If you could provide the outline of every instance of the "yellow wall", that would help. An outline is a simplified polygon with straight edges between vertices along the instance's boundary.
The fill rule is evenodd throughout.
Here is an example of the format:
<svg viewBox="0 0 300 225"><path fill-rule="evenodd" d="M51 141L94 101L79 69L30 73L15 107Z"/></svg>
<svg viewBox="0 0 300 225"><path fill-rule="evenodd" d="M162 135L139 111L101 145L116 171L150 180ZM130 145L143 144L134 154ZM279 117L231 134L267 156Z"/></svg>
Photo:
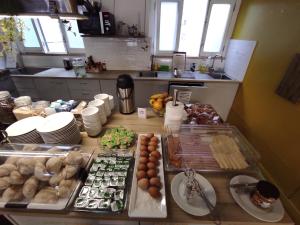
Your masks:
<svg viewBox="0 0 300 225"><path fill-rule="evenodd" d="M300 211L300 166L300 104L293 104L275 94L276 89L295 54L300 52L300 0L242 0L242 4L236 25L233 35L233 39L240 39L257 40L257 45L250 63L243 83L238 92L229 116L229 122L238 126L260 153L262 157L261 161L264 168L285 194Z"/></svg>

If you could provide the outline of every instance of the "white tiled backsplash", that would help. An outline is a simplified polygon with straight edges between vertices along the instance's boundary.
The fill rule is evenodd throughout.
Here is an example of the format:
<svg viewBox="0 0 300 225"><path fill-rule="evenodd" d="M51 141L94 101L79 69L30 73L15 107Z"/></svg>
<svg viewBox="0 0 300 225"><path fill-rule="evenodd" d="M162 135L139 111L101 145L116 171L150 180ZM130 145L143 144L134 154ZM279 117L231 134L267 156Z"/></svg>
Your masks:
<svg viewBox="0 0 300 225"><path fill-rule="evenodd" d="M151 54L150 47L146 47L150 45L150 38L125 38L105 38L89 37L85 37L84 40L86 56L93 56L94 61L98 61L105 62L108 70L150 70L151 64Z"/></svg>

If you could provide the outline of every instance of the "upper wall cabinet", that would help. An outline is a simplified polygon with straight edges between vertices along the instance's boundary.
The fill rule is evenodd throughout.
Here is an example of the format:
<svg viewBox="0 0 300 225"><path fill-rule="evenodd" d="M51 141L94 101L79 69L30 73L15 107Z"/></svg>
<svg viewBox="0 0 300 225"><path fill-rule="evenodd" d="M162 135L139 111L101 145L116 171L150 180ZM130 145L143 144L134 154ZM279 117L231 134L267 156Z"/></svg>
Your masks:
<svg viewBox="0 0 300 225"><path fill-rule="evenodd" d="M146 0L115 0L115 9L114 11L116 23L116 25L118 21L122 21L131 26L135 24L141 32L145 32L145 17L146 11L145 13L146 5Z"/></svg>

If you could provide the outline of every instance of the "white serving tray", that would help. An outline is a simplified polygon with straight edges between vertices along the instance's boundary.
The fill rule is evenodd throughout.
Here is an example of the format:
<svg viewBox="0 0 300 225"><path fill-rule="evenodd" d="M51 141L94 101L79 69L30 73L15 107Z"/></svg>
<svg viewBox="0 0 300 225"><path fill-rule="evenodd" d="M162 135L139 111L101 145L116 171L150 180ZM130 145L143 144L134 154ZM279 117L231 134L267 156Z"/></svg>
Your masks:
<svg viewBox="0 0 300 225"><path fill-rule="evenodd" d="M166 218L167 216L166 196L165 187L164 173L162 145L161 134L154 134L159 140L157 151L161 153L162 157L159 161L159 168L158 166L159 171L158 175L161 179L162 187L160 191L162 196L161 199L157 200L151 197L148 192L141 189L137 186L137 181L136 174L140 156L140 136L145 134L139 134L138 138L137 147L135 155L135 164L132 181L128 214L129 217L144 218Z"/></svg>

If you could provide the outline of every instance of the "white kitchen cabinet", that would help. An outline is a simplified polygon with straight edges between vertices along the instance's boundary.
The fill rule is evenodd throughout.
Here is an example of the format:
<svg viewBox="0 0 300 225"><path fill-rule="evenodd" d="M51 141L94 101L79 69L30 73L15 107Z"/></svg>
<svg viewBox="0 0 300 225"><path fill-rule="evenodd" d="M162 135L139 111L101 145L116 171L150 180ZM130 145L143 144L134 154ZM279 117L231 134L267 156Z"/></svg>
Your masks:
<svg viewBox="0 0 300 225"><path fill-rule="evenodd" d="M145 22L145 17L146 11L145 13L146 4L146 0L115 0L115 11L114 9L116 23L116 25L118 21L122 21L131 26L134 25L132 24L138 25L138 29L143 32L145 31L145 26L144 28Z"/></svg>
<svg viewBox="0 0 300 225"><path fill-rule="evenodd" d="M117 93L116 90L117 90L116 87L117 80L100 80L101 90L102 93L105 93L113 96L114 98L114 102L116 106L118 103Z"/></svg>
<svg viewBox="0 0 300 225"><path fill-rule="evenodd" d="M31 100L38 100L40 97L34 82L34 80L33 78L21 77L12 77L14 83L20 96L29 96L33 99Z"/></svg>
<svg viewBox="0 0 300 225"><path fill-rule="evenodd" d="M45 100L50 100L50 101L59 99L68 100L70 99L70 96L66 79L52 78L35 78L34 81L35 85L37 88L40 99Z"/></svg>
<svg viewBox="0 0 300 225"><path fill-rule="evenodd" d="M71 80L67 80L67 83L70 94L71 99L78 100L93 100L95 95L100 93L101 92L100 85L100 81L98 80L77 79L76 79L69 79Z"/></svg>
<svg viewBox="0 0 300 225"><path fill-rule="evenodd" d="M135 89L135 103L136 107L149 107L149 99L151 95L158 93L164 92L168 92L168 81L148 81L136 80L134 81Z"/></svg>

